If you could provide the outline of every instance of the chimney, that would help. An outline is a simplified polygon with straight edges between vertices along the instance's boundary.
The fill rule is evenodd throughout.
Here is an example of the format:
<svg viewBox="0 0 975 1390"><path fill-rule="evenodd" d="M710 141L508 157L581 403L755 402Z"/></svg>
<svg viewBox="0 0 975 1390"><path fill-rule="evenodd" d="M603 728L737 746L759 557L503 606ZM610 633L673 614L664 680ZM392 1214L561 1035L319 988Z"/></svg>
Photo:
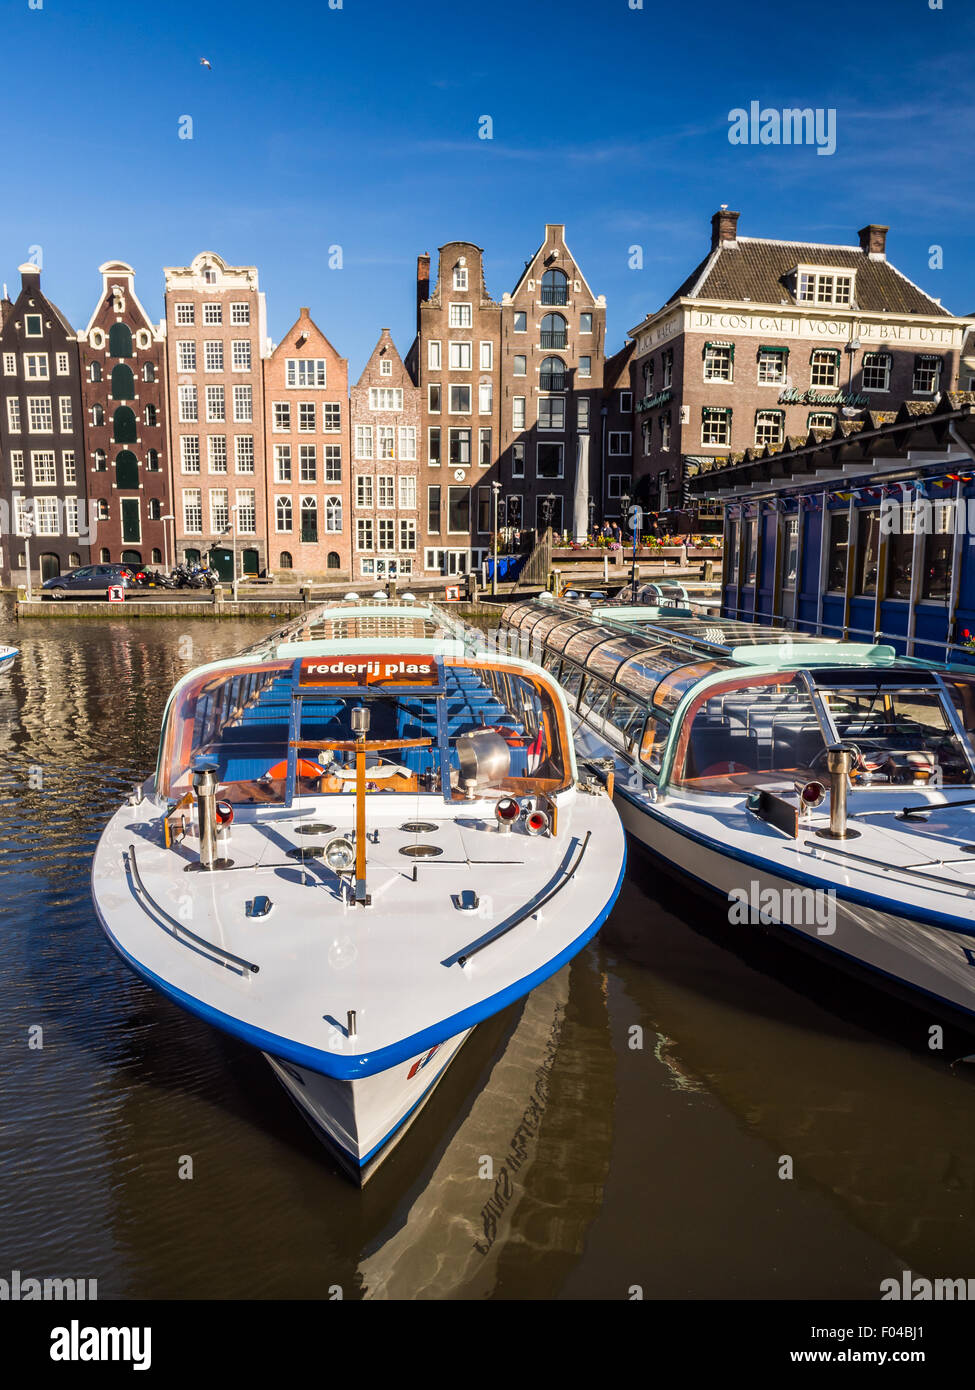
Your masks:
<svg viewBox="0 0 975 1390"><path fill-rule="evenodd" d="M715 250L721 246L737 245L737 224L740 214L736 211L728 211L727 205L723 205L712 217L712 236L711 249Z"/></svg>
<svg viewBox="0 0 975 1390"><path fill-rule="evenodd" d="M430 289L430 271L431 259L429 253L423 253L417 257L417 284L416 291L417 313L417 326L419 331L420 306L429 299Z"/></svg>
<svg viewBox="0 0 975 1390"><path fill-rule="evenodd" d="M880 260L886 260L886 235L890 227L876 224L868 224L858 232L860 247L871 259Z"/></svg>
<svg viewBox="0 0 975 1390"><path fill-rule="evenodd" d="M22 279L22 290L32 289L36 292L39 288L40 284L40 270L38 266L32 262L27 262L17 267Z"/></svg>

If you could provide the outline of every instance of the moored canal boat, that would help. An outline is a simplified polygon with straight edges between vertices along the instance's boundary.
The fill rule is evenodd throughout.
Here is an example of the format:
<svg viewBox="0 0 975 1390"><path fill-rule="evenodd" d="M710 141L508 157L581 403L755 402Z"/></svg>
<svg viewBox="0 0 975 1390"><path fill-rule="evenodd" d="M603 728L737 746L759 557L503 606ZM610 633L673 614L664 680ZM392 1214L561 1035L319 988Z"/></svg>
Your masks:
<svg viewBox="0 0 975 1390"><path fill-rule="evenodd" d="M379 601L328 605L247 652L188 673L174 688L165 711L156 773L113 817L100 840L93 866L93 895L99 918L114 948L142 978L193 1014L262 1051L287 1092L351 1174L362 1183L388 1155L472 1030L561 968L597 932L621 888L626 844L617 812L604 792L579 783L566 702L556 682L532 663L479 651L454 620L430 606Z"/></svg>
<svg viewBox="0 0 975 1390"><path fill-rule="evenodd" d="M626 829L662 860L724 900L730 921L774 923L883 977L975 1018L975 674L970 667L945 666L899 656L892 646L809 639L782 628L701 616L686 608L598 607L588 612L546 598L511 606L503 614L513 650L521 643L561 683L571 706L578 755L612 786Z"/></svg>
<svg viewBox="0 0 975 1390"><path fill-rule="evenodd" d="M0 674L6 671L13 665L15 660L19 653L19 649L12 646L0 645Z"/></svg>

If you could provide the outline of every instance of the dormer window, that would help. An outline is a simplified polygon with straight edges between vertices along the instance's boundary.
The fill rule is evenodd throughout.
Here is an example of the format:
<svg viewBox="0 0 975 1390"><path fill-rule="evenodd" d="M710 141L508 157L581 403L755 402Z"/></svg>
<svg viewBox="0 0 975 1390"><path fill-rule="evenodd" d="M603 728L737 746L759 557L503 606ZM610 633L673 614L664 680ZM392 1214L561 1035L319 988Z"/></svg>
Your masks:
<svg viewBox="0 0 975 1390"><path fill-rule="evenodd" d="M794 273L796 298L799 303L823 305L850 306L853 299L854 274L838 269L798 266Z"/></svg>
<svg viewBox="0 0 975 1390"><path fill-rule="evenodd" d="M203 275L204 283L213 285L217 283L217 272L213 267L207 266L203 270Z"/></svg>
<svg viewBox="0 0 975 1390"><path fill-rule="evenodd" d="M463 291L468 290L468 271L466 266L463 262L459 262L454 268L453 273L453 289Z"/></svg>

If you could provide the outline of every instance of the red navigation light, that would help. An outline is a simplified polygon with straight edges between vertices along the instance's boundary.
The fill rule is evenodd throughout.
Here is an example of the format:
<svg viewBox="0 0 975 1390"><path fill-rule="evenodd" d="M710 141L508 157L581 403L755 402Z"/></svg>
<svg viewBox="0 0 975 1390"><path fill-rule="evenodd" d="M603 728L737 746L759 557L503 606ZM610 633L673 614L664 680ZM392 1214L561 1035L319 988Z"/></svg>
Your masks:
<svg viewBox="0 0 975 1390"><path fill-rule="evenodd" d="M521 807L517 801L509 797L503 797L496 803L495 815L500 827L510 827L521 813Z"/></svg>
<svg viewBox="0 0 975 1390"><path fill-rule="evenodd" d="M225 801L217 801L215 807L217 824L222 826L229 825L233 822L234 814L231 804Z"/></svg>
<svg viewBox="0 0 975 1390"><path fill-rule="evenodd" d="M826 788L821 782L812 781L803 785L800 790L800 799L804 809L812 809L820 805L826 796Z"/></svg>
<svg viewBox="0 0 975 1390"><path fill-rule="evenodd" d="M526 814L526 829L528 834L533 836L545 833L549 828L550 823L548 815L544 811L537 809Z"/></svg>

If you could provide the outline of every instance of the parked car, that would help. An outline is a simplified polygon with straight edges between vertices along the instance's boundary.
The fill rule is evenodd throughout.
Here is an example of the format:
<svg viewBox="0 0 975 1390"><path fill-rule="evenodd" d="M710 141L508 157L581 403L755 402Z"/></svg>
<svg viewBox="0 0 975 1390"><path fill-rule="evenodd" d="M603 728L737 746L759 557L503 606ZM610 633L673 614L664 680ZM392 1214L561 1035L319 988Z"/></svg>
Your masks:
<svg viewBox="0 0 975 1390"><path fill-rule="evenodd" d="M42 586L42 591L54 598L59 598L69 591L106 591L109 587L119 585L127 590L138 586L138 571L133 566L117 564L99 564L77 568L46 580Z"/></svg>

